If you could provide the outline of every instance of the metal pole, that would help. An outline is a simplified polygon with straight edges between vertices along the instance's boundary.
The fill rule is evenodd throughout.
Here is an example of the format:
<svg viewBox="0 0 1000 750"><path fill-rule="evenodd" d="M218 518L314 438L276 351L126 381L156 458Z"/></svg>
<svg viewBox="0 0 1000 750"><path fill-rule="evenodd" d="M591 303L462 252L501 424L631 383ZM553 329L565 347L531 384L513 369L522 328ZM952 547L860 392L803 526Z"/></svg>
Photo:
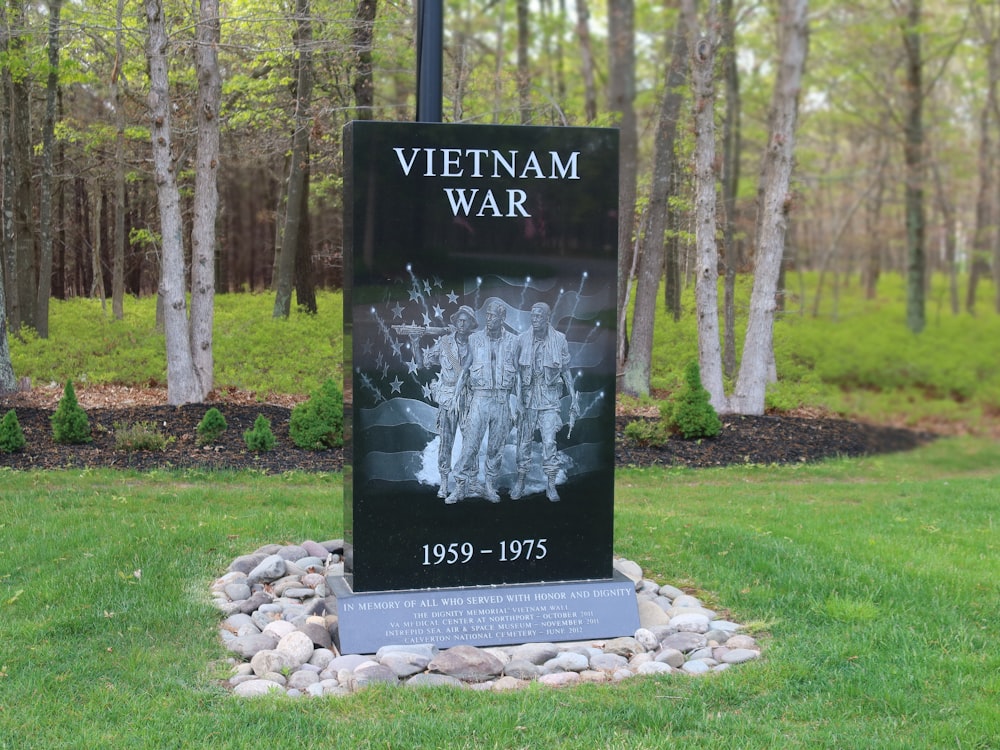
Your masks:
<svg viewBox="0 0 1000 750"><path fill-rule="evenodd" d="M417 47L417 106L416 121L421 122L442 122L442 69L443 21L442 0L418 0Z"/></svg>

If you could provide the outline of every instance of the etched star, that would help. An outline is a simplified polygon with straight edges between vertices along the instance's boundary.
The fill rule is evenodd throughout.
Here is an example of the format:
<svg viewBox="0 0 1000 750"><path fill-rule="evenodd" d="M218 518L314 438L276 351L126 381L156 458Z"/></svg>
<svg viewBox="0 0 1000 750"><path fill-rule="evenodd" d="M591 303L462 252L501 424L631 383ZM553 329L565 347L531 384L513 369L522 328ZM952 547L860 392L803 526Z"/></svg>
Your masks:
<svg viewBox="0 0 1000 750"><path fill-rule="evenodd" d="M442 288L443 286L443 281L439 276L435 275L433 278L433 284L435 287Z"/></svg>
<svg viewBox="0 0 1000 750"><path fill-rule="evenodd" d="M425 293L430 294L432 290L432 287L430 282L424 279L423 284L423 288Z"/></svg>
<svg viewBox="0 0 1000 750"><path fill-rule="evenodd" d="M373 350L373 343L370 339L366 339L362 346L362 354L366 355L370 355Z"/></svg>
<svg viewBox="0 0 1000 750"><path fill-rule="evenodd" d="M402 319L402 315L405 309L400 305L398 301L397 301L396 305L392 308L393 316L394 321L396 318Z"/></svg>
<svg viewBox="0 0 1000 750"><path fill-rule="evenodd" d="M432 394L429 384L422 384L422 394L424 399L431 400Z"/></svg>
<svg viewBox="0 0 1000 750"><path fill-rule="evenodd" d="M434 317L437 318L443 318L444 310L439 305L435 305L433 309Z"/></svg>
<svg viewBox="0 0 1000 750"><path fill-rule="evenodd" d="M431 320L427 313L422 313L423 325L425 326L429 326L431 322Z"/></svg>
<svg viewBox="0 0 1000 750"><path fill-rule="evenodd" d="M389 384L391 387L391 393L401 393L401 387L404 383L398 379L397 375Z"/></svg>
<svg viewBox="0 0 1000 750"><path fill-rule="evenodd" d="M447 295L450 304L457 304L459 297L453 290Z"/></svg>
<svg viewBox="0 0 1000 750"><path fill-rule="evenodd" d="M410 301L419 301L421 297L420 289L414 288L408 291Z"/></svg>
<svg viewBox="0 0 1000 750"><path fill-rule="evenodd" d="M398 341L391 342L391 347L395 356L400 357L401 355L402 342Z"/></svg>
<svg viewBox="0 0 1000 750"><path fill-rule="evenodd" d="M406 363L408 374L412 374L416 372L418 368L418 366L415 360L411 359L410 361Z"/></svg>

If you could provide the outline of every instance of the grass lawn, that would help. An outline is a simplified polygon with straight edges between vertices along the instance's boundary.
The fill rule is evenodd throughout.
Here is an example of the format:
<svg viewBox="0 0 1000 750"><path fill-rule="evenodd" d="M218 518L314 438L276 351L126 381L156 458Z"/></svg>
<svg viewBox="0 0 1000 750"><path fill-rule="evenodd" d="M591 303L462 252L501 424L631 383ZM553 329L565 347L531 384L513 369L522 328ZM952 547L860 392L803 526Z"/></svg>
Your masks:
<svg viewBox="0 0 1000 750"><path fill-rule="evenodd" d="M621 685L550 689L536 686L513 693L373 688L347 698L238 700L216 685L227 674L207 585L233 558L265 543L331 538L342 535L341 476L150 472L0 472L0 748L203 748L292 747L398 748L1000 748L1000 649L996 648L1000 608L1000 443L970 438L941 440L911 453L792 467L749 466L707 471L631 469L618 472L615 550L639 563L655 581L695 587L711 606L724 608L765 642L764 659L708 678L636 678Z"/></svg>

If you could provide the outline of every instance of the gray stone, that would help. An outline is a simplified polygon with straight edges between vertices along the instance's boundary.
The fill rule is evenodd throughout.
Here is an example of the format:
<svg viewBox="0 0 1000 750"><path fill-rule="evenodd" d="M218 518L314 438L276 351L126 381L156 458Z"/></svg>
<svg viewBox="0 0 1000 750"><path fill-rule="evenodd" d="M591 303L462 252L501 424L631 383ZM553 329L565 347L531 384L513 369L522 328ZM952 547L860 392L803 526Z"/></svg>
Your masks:
<svg viewBox="0 0 1000 750"><path fill-rule="evenodd" d="M252 594L250 598L239 603L240 612L246 614L256 613L261 607L273 601L271 597L266 591L259 591Z"/></svg>
<svg viewBox="0 0 1000 750"><path fill-rule="evenodd" d="M706 639L710 642L714 641L721 646L726 643L731 636L732 632L718 629L712 629L705 633Z"/></svg>
<svg viewBox="0 0 1000 750"><path fill-rule="evenodd" d="M286 545L279 548L275 553L277 555L287 561L296 561L308 555L308 552L300 545Z"/></svg>
<svg viewBox="0 0 1000 750"><path fill-rule="evenodd" d="M301 631L294 631L283 636L278 643L274 650L286 654L294 663L294 668L307 663L313 654L314 646L310 637Z"/></svg>
<svg viewBox="0 0 1000 750"><path fill-rule="evenodd" d="M521 689L527 686L529 683L511 676L504 676L492 683L491 690L498 692L504 692Z"/></svg>
<svg viewBox="0 0 1000 750"><path fill-rule="evenodd" d="M325 568L325 557L323 558L311 555L307 555L295 561L297 566L305 570L307 574L311 573L315 574L321 571Z"/></svg>
<svg viewBox="0 0 1000 750"><path fill-rule="evenodd" d="M621 559L615 559L613 562L613 568L623 574L631 580L635 582L641 581L643 577L642 569L639 565L632 561Z"/></svg>
<svg viewBox="0 0 1000 750"><path fill-rule="evenodd" d="M237 637L227 642L226 647L231 651L237 654L244 659L250 659L260 651L273 649L277 644L278 639L268 634L259 633L257 634Z"/></svg>
<svg viewBox="0 0 1000 750"><path fill-rule="evenodd" d="M678 588L668 584L661 584L659 591L660 594L673 600L677 598L685 595L683 591Z"/></svg>
<svg viewBox="0 0 1000 750"><path fill-rule="evenodd" d="M575 672L559 672L543 675L538 678L539 683L552 687L565 687L575 685L580 682L580 675Z"/></svg>
<svg viewBox="0 0 1000 750"><path fill-rule="evenodd" d="M336 657L328 664L327 668L336 672L342 670L346 670L352 672L361 665L371 661L370 656L351 654Z"/></svg>
<svg viewBox="0 0 1000 750"><path fill-rule="evenodd" d="M688 661L681 667L681 670L688 674L697 675L704 674L711 671L711 665L704 660L694 660Z"/></svg>
<svg viewBox="0 0 1000 750"><path fill-rule="evenodd" d="M737 634L730 637L726 644L730 649L754 649L758 648L756 640L750 636L742 634Z"/></svg>
<svg viewBox="0 0 1000 750"><path fill-rule="evenodd" d="M729 651L722 656L723 663L730 664L737 664L752 660L759 658L760 654L758 651L744 648L736 648Z"/></svg>
<svg viewBox="0 0 1000 750"><path fill-rule="evenodd" d="M607 672L614 672L618 669L625 667L628 663L628 659L621 655L608 653L604 653L590 658L590 668L597 670L601 670Z"/></svg>
<svg viewBox="0 0 1000 750"><path fill-rule="evenodd" d="M305 550L307 556L317 557L324 560L330 553L328 549L318 542L311 540L306 540L301 543L301 547Z"/></svg>
<svg viewBox="0 0 1000 750"><path fill-rule="evenodd" d="M580 672L586 669L590 666L590 661L587 656L578 653L570 652L563 652L545 663L545 667L550 673L559 671L572 672Z"/></svg>
<svg viewBox="0 0 1000 750"><path fill-rule="evenodd" d="M332 647L332 639L328 630L323 626L316 623L307 622L299 627L300 632L304 633L311 641L316 648L328 649Z"/></svg>
<svg viewBox="0 0 1000 750"><path fill-rule="evenodd" d="M553 658L558 654L560 650L555 644L549 643L528 643L515 647L511 652L511 656L512 660L524 660L536 665L540 665Z"/></svg>
<svg viewBox="0 0 1000 750"><path fill-rule="evenodd" d="M637 602L640 625L642 628L651 629L655 626L660 625L665 625L669 623L669 618L662 608L650 600L640 600Z"/></svg>
<svg viewBox="0 0 1000 750"><path fill-rule="evenodd" d="M697 598L691 595L681 593L680 595L673 598L673 606L678 607L691 607L698 608L702 607L702 602Z"/></svg>
<svg viewBox="0 0 1000 750"><path fill-rule="evenodd" d="M248 575L248 583L261 582L268 582L276 580L285 575L286 565L285 560L281 557L277 555L270 555L260 562Z"/></svg>
<svg viewBox="0 0 1000 750"><path fill-rule="evenodd" d="M740 629L743 626L726 620L713 620L710 624L710 628L726 631L733 633Z"/></svg>
<svg viewBox="0 0 1000 750"><path fill-rule="evenodd" d="M354 677L357 687L363 687L367 685L378 683L398 684L398 676L388 667L377 664L373 664L357 669L354 673Z"/></svg>
<svg viewBox="0 0 1000 750"><path fill-rule="evenodd" d="M233 690L234 694L240 697L256 697L265 695L271 693L284 693L282 686L270 681L259 679L253 679L236 685Z"/></svg>
<svg viewBox="0 0 1000 750"><path fill-rule="evenodd" d="M481 649L471 646L459 645L442 652L431 661L428 666L429 671L449 675L470 682L482 682L499 676L502 672L503 666L497 658Z"/></svg>
<svg viewBox="0 0 1000 750"><path fill-rule="evenodd" d="M226 585L224 590L226 595L233 601L239 601L249 599L252 594L250 586L245 583L231 583Z"/></svg>
<svg viewBox="0 0 1000 750"><path fill-rule="evenodd" d="M457 678L442 674L428 673L421 673L409 678L404 684L408 687L440 687L444 686L462 688L465 684Z"/></svg>
<svg viewBox="0 0 1000 750"><path fill-rule="evenodd" d="M671 648L665 648L655 655L654 660L668 664L672 667L679 669L685 663L686 659L685 655L679 650Z"/></svg>
<svg viewBox="0 0 1000 750"><path fill-rule="evenodd" d="M245 555L238 557L231 562L228 569L229 572L238 572L247 574L259 565L268 555L261 553L255 553L253 554Z"/></svg>
<svg viewBox="0 0 1000 750"><path fill-rule="evenodd" d="M395 645L387 645L380 648L375 656L375 661L380 663L385 655L394 652L402 652L410 654L416 654L427 657L428 661L436 656L441 651L438 647L432 644L419 644L405 645L397 644Z"/></svg>
<svg viewBox="0 0 1000 750"><path fill-rule="evenodd" d="M668 624L679 632L689 632L703 634L709 630L709 619L705 614L688 613L686 614L681 614L671 617Z"/></svg>
<svg viewBox="0 0 1000 750"><path fill-rule="evenodd" d="M663 639L661 642L661 648L672 648L685 653L701 648L707 645L707 639L701 634L686 632L678 632Z"/></svg>
<svg viewBox="0 0 1000 750"><path fill-rule="evenodd" d="M251 658L250 663L256 675L261 676L270 673L278 673L291 670L298 666L287 653L282 652L275 650L262 650L257 653Z"/></svg>
<svg viewBox="0 0 1000 750"><path fill-rule="evenodd" d="M541 672L538 665L524 659L518 658L512 658L503 668L504 675L520 680L532 680L538 677Z"/></svg>
<svg viewBox="0 0 1000 750"><path fill-rule="evenodd" d="M288 677L287 686L292 689L305 690L311 685L320 682L318 673L307 670L297 670Z"/></svg>
<svg viewBox="0 0 1000 750"><path fill-rule="evenodd" d="M640 628L635 632L634 637L641 647L647 651L656 649L660 640L655 636L653 632L645 628Z"/></svg>
<svg viewBox="0 0 1000 750"><path fill-rule="evenodd" d="M232 633L239 633L240 629L247 625L256 627L248 613L236 613L227 617L220 626Z"/></svg>
<svg viewBox="0 0 1000 750"><path fill-rule="evenodd" d="M667 663L655 661L650 661L644 663L638 667L637 674L647 675L652 674L668 674L673 672L673 668Z"/></svg>
<svg viewBox="0 0 1000 750"><path fill-rule="evenodd" d="M400 678L406 678L425 670L430 660L427 656L419 654L400 652L391 652L384 655L378 663L389 668Z"/></svg>
<svg viewBox="0 0 1000 750"><path fill-rule="evenodd" d="M607 653L620 655L626 658L630 658L636 654L645 651L634 637L621 637L606 642L604 650Z"/></svg>

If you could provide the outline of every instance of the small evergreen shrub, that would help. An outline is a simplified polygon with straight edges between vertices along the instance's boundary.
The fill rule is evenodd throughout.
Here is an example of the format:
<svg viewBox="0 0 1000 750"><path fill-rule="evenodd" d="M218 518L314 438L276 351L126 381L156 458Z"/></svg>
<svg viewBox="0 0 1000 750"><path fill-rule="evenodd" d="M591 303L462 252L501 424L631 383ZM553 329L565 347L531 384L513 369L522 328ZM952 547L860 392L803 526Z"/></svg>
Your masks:
<svg viewBox="0 0 1000 750"><path fill-rule="evenodd" d="M645 446L661 447L667 443L671 433L669 423L662 420L638 420L628 423L625 428L624 434L627 439Z"/></svg>
<svg viewBox="0 0 1000 750"><path fill-rule="evenodd" d="M218 408L212 407L206 411L202 419L198 424L196 428L197 435L196 444L200 447L214 443L218 440L228 427L226 420Z"/></svg>
<svg viewBox="0 0 1000 750"><path fill-rule="evenodd" d="M673 399L669 420L672 427L685 439L694 439L711 438L717 436L721 430L721 421L710 403L708 391L702 386L700 378L700 369L697 361L691 360L685 371L685 383Z"/></svg>
<svg viewBox="0 0 1000 750"><path fill-rule="evenodd" d="M12 408L4 416L0 423L0 452L5 453L13 453L21 450L26 446L26 441L15 412Z"/></svg>
<svg viewBox="0 0 1000 750"><path fill-rule="evenodd" d="M269 451L273 449L276 443L276 439L272 431L270 421L262 415L258 415L255 421L252 429L244 432L244 440L249 449L256 451Z"/></svg>
<svg viewBox="0 0 1000 750"><path fill-rule="evenodd" d="M293 442L297 447L308 450L319 450L343 446L343 394L332 379L328 379L313 393L308 401L297 405L292 409L289 426L290 436Z"/></svg>
<svg viewBox="0 0 1000 750"><path fill-rule="evenodd" d="M71 380L66 382L63 396L60 400L56 410L51 417L52 432L54 441L61 444L82 444L91 442L91 429L86 412L79 406Z"/></svg>
<svg viewBox="0 0 1000 750"><path fill-rule="evenodd" d="M131 452L144 450L149 451L163 451L173 439L164 435L154 423L146 421L130 425L122 423L114 423L115 449Z"/></svg>

